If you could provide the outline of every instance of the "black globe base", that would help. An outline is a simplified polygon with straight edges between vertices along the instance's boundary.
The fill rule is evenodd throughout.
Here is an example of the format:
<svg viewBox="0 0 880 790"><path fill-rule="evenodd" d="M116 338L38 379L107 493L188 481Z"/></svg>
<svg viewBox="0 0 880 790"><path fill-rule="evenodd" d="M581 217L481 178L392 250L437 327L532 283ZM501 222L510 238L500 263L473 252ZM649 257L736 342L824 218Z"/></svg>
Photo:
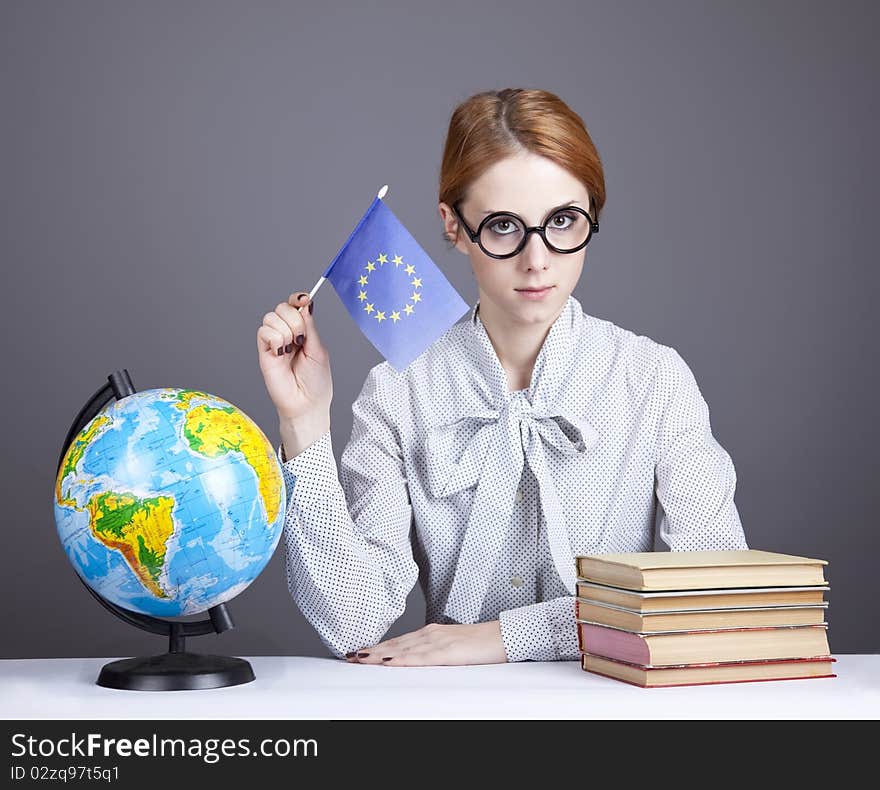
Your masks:
<svg viewBox="0 0 880 790"><path fill-rule="evenodd" d="M251 665L246 660L234 657L183 652L169 652L163 654L123 659L107 663L101 671L96 685L110 688L146 691L191 690L232 686L252 682L255 678Z"/></svg>

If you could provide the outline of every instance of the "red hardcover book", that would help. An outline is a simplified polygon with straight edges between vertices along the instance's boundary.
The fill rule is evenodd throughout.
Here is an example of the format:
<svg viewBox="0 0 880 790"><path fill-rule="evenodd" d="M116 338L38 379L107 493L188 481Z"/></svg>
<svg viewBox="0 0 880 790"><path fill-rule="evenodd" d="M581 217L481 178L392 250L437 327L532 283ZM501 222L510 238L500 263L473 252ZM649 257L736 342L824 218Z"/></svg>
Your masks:
<svg viewBox="0 0 880 790"><path fill-rule="evenodd" d="M817 625L665 631L646 634L585 622L577 622L579 646L582 652L643 666L663 666L698 663L800 658L830 655L827 634L827 622Z"/></svg>

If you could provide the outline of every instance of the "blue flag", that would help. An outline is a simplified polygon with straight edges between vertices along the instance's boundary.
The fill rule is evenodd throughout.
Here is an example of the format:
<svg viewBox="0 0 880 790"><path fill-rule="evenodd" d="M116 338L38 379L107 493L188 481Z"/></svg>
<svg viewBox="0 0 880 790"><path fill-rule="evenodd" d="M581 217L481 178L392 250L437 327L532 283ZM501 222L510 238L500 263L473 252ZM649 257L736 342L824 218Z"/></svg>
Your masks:
<svg viewBox="0 0 880 790"><path fill-rule="evenodd" d="M322 275L331 283L358 327L396 370L402 370L470 309L429 256L381 199L376 197L341 249Z"/></svg>

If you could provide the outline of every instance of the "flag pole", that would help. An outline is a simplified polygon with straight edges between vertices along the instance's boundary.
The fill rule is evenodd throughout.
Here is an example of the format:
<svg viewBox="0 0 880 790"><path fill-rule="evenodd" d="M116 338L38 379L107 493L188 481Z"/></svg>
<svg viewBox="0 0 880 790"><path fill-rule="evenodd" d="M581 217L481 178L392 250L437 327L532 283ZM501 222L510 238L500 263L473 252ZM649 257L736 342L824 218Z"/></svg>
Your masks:
<svg viewBox="0 0 880 790"><path fill-rule="evenodd" d="M321 276L309 293L309 301L311 302L314 296L323 283L325 282L326 278ZM389 188L386 183L379 191L377 195L377 199L383 199L387 193ZM299 310L305 309L302 306Z"/></svg>

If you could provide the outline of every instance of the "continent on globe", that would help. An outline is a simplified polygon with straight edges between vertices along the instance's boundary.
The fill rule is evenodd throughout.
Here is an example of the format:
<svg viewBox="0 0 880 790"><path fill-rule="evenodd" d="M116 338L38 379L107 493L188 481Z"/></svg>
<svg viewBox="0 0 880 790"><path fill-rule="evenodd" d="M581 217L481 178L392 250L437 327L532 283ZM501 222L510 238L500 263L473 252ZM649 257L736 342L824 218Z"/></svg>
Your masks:
<svg viewBox="0 0 880 790"><path fill-rule="evenodd" d="M61 470L56 481L56 501L64 505L76 508L75 500L67 499L61 490L62 483L70 473L75 471L87 447L110 423L109 419L103 415L99 414L88 424L72 442L64 458Z"/></svg>
<svg viewBox="0 0 880 790"><path fill-rule="evenodd" d="M159 584L159 578L165 561L167 541L175 528L170 514L175 503L173 498L164 495L143 500L130 494L102 493L92 497L89 503L90 522L93 535L104 545L121 553L146 587L158 597L169 597Z"/></svg>
<svg viewBox="0 0 880 790"><path fill-rule="evenodd" d="M197 396L211 397L204 393L188 391L179 395L179 408L185 411L184 431L192 449L210 457L216 457L230 451L241 452L254 470L260 483L261 494L269 522L274 521L282 504L278 491L277 466L274 451L267 457L265 450L265 437L256 425L233 406L225 408L205 405L190 407L191 400Z"/></svg>

